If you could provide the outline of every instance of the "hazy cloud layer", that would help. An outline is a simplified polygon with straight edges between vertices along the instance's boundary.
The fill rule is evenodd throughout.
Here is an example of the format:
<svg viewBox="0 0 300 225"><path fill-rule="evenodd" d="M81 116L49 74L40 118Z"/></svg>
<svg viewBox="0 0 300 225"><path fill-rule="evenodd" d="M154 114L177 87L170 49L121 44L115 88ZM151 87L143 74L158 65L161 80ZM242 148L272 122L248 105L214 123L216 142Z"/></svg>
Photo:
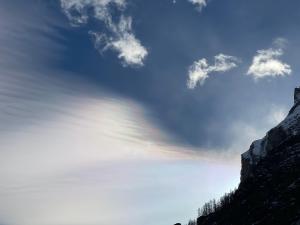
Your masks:
<svg viewBox="0 0 300 225"><path fill-rule="evenodd" d="M123 13L126 7L126 0L61 0L61 6L65 14L73 26L79 26L88 23L90 17L91 17L104 23L108 31L107 33L103 31L99 32L93 30L89 32L94 38L96 49L102 52L108 49L112 49L118 53L118 58L122 59L123 66L142 66L144 60L148 54L147 50L135 36L132 29L132 18L129 16L124 16ZM116 8L121 14L118 22L116 22L111 13L111 8Z"/></svg>
<svg viewBox="0 0 300 225"><path fill-rule="evenodd" d="M209 65L207 61L207 59L203 58L199 60L194 62L189 68L188 74L189 78L187 82L187 84L188 88L192 89L196 87L198 83L202 86L208 77L209 79L209 74L213 72L225 72L233 68L237 67L237 64L239 60L235 57L233 56L225 55L221 53L221 54L215 56L214 59L214 63L213 65Z"/></svg>
<svg viewBox="0 0 300 225"><path fill-rule="evenodd" d="M248 70L247 74L252 76L255 78L253 79L258 79L266 77L286 76L290 74L291 74L292 70L290 65L284 62L279 59L284 53L284 50L283 50L286 40L281 38L277 38L273 43L274 47L267 49L258 50L256 55L253 58L252 63Z"/></svg>

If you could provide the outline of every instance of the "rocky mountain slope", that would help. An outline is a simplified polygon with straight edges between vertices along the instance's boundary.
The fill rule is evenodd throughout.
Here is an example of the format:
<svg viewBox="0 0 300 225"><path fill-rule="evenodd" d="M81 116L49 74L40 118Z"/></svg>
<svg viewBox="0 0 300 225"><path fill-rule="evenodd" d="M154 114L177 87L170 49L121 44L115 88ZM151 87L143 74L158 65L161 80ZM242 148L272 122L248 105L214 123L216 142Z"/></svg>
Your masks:
<svg viewBox="0 0 300 225"><path fill-rule="evenodd" d="M249 150L242 155L241 181L237 190L231 194L225 203L220 206L215 207L210 214L200 216L197 220L197 225L300 225L300 88L296 88L294 96L294 105L291 109L287 117L278 125L267 133L265 137L252 143Z"/></svg>

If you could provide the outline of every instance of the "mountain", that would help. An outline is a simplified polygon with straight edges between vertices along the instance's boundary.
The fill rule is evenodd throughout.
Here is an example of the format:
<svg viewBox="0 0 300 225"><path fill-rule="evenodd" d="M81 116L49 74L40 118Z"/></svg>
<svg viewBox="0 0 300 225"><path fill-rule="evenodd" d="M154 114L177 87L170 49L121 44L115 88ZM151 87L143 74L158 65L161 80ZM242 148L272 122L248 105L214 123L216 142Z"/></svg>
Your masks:
<svg viewBox="0 0 300 225"><path fill-rule="evenodd" d="M238 188L233 192L224 196L219 203L212 202L205 205L199 217L196 221L197 225L300 225L300 88L295 88L294 99L294 104L287 116L282 122L268 132L265 137L252 143L248 151L242 154L241 180Z"/></svg>

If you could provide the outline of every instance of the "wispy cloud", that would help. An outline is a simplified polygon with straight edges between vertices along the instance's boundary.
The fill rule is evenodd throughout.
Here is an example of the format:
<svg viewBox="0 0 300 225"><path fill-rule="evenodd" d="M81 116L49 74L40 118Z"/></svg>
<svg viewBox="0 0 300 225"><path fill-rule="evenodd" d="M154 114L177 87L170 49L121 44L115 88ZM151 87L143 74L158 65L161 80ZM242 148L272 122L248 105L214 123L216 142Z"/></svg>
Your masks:
<svg viewBox="0 0 300 225"><path fill-rule="evenodd" d="M126 4L125 0L60 0L61 2L61 6L65 14L68 18L73 26L78 26L84 24L88 22L90 16L103 21L109 25L112 23L112 17L109 8L112 5L116 6L119 10L120 10L124 9Z"/></svg>
<svg viewBox="0 0 300 225"><path fill-rule="evenodd" d="M145 47L143 47L138 39L133 35L132 30L132 17L124 17L122 16L118 25L113 25L112 23L111 27L116 35L115 37L108 37L107 35L100 32L90 32L94 39L95 47L101 52L102 52L108 49L112 49L118 52L118 58L123 60L123 66L132 65L142 66L144 58L146 57L148 53Z"/></svg>
<svg viewBox="0 0 300 225"><path fill-rule="evenodd" d="M205 0L187 0L197 7L198 10L200 10L207 5L207 1Z"/></svg>
<svg viewBox="0 0 300 225"><path fill-rule="evenodd" d="M119 53L117 57L121 59L124 66L142 66L146 57L148 54L147 50L135 36L132 27L132 18L129 16L124 16L123 12L126 8L126 1L124 0L61 0L61 6L65 14L73 26L79 26L88 23L90 17L104 23L108 31L109 32L101 31L101 32L92 30L89 32L93 37L97 50L102 52L108 49L111 49ZM110 11L111 7L115 7L121 14L118 22L115 21Z"/></svg>
<svg viewBox="0 0 300 225"><path fill-rule="evenodd" d="M281 121L282 122L287 115L288 113L288 108L284 106L272 104L270 108L270 112L268 114L267 112L266 118L265 120L267 121L270 126L270 127L278 125Z"/></svg>
<svg viewBox="0 0 300 225"><path fill-rule="evenodd" d="M207 78L209 78L209 74L213 72L225 72L233 68L237 67L237 64L239 61L236 57L227 55L225 55L221 53L221 54L216 55L214 58L214 63L213 65L209 65L207 61L207 59L203 58L199 60L194 62L189 68L188 75L189 77L187 83L188 88L192 89L196 87L198 83L202 86L204 84Z"/></svg>
<svg viewBox="0 0 300 225"><path fill-rule="evenodd" d="M268 49L266 49L258 50L256 55L254 57L251 65L248 70L247 75L250 75L254 77L254 79L258 79L266 77L270 77L283 76L289 75L292 71L291 66L288 64L283 62L278 58L284 54L284 46L286 42L286 40L281 38L277 38L273 43L273 47Z"/></svg>

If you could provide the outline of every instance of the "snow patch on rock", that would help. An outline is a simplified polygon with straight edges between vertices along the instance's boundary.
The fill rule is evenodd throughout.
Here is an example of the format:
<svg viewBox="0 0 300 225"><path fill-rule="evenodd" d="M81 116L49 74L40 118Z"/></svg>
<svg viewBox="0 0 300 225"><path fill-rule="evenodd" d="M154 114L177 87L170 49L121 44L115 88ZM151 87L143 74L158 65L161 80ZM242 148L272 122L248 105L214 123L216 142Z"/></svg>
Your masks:
<svg viewBox="0 0 300 225"><path fill-rule="evenodd" d="M247 160L251 164L256 164L258 160L266 155L266 152L264 144L265 142L265 138L261 139L254 141L251 145L249 150L242 154L242 158Z"/></svg>

